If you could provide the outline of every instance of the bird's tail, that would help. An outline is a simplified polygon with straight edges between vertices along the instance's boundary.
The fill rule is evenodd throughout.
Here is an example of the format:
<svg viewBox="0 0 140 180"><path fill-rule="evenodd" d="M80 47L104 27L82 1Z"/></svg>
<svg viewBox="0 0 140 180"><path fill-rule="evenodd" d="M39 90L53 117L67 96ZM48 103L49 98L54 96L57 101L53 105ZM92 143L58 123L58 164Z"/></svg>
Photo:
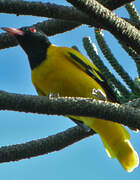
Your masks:
<svg viewBox="0 0 140 180"><path fill-rule="evenodd" d="M102 141L105 147L107 153L110 158L117 158L120 163L125 170L129 172L132 172L139 164L139 158L137 152L136 152L128 139L124 140L122 140L119 142L115 142L115 144L110 146L108 144L104 137L101 136Z"/></svg>
<svg viewBox="0 0 140 180"><path fill-rule="evenodd" d="M120 163L125 170L129 172L132 172L139 164L139 158L137 153L134 149L129 140L130 138L130 136L127 130L120 124L108 121L98 119L94 118L86 118L80 117L80 121L81 120L88 126L92 129L99 134L105 147L107 153L110 158L117 158Z"/></svg>
<svg viewBox="0 0 140 180"><path fill-rule="evenodd" d="M131 172L138 166L139 162L139 158L137 153L134 149L129 140L124 140L126 141L123 141L119 143L118 144L116 148L116 153L115 151L116 157L126 171Z"/></svg>

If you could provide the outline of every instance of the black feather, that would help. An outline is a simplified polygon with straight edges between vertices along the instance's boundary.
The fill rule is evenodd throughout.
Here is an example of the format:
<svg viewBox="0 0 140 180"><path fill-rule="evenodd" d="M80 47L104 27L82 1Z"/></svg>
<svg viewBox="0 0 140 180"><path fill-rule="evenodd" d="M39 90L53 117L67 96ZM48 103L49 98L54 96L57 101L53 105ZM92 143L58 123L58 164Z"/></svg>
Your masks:
<svg viewBox="0 0 140 180"><path fill-rule="evenodd" d="M120 103L119 102L113 90L108 84L107 80L105 79L101 73L102 72L100 72L89 65L88 65L77 56L74 54L70 52L69 51L70 56L77 62L83 66L85 68L85 72L91 77L98 83L99 83L102 88L103 88L106 93L107 96L109 100L113 102L116 102ZM93 70L96 72L101 79L100 79L96 76L95 75L93 72Z"/></svg>

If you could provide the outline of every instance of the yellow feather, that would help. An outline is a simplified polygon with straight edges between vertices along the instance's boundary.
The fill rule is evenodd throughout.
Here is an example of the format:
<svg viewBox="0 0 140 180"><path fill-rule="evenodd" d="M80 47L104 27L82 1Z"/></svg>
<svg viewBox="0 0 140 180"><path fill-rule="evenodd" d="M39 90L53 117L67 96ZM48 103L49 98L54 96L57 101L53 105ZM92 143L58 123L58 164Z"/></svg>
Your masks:
<svg viewBox="0 0 140 180"><path fill-rule="evenodd" d="M93 74L102 82L102 78L98 75L97 71L99 71L97 67L91 63L88 59L75 50L70 48L62 47L57 47L52 45L47 49L46 60L44 61L32 71L32 81L37 90L40 95L48 95L49 93L58 94L61 96L83 97L87 97L94 98L98 99L98 97L92 94L93 89L100 90L104 95L106 93L103 87L89 75L86 72L85 66L84 66L73 59L70 53L74 54L77 57L84 63L92 68ZM116 157L126 171L130 172L139 165L139 160L138 156L136 152L129 141L130 137L126 129L121 125L117 123L107 121L94 118L90 118L71 116L69 117L82 121L87 126L88 126L97 132L101 138L106 150L109 157ZM107 94L106 99L109 100Z"/></svg>
<svg viewBox="0 0 140 180"><path fill-rule="evenodd" d="M115 102L117 101L110 88L97 67L94 65L85 57L77 51L71 48L63 47L56 47L50 43L47 37L44 33L37 30L35 28L25 27L21 29L12 28L8 28L4 27L3 29L16 37L19 43L26 53L27 53L31 69L32 69L32 81L39 95L49 95L50 93L54 94L59 94L59 96L86 97L96 99L103 99L107 101L111 101ZM116 157L124 169L129 172L133 171L133 169L137 167L139 163L139 158L136 152L132 146L129 140L130 136L126 129L120 124L99 119L95 118L84 117L74 116L69 116L70 118L81 121L86 125L98 133L103 143L107 153L111 158Z"/></svg>

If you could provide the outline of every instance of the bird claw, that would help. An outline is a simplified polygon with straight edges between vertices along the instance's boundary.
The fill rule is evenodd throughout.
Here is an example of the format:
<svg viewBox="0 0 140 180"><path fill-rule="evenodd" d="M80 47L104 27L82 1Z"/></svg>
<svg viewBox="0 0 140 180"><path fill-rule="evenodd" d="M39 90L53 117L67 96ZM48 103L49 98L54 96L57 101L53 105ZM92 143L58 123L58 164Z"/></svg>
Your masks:
<svg viewBox="0 0 140 180"><path fill-rule="evenodd" d="M104 101L107 100L106 95L99 89L93 89L92 91L92 95L93 95L99 99Z"/></svg>
<svg viewBox="0 0 140 180"><path fill-rule="evenodd" d="M59 94L60 93L54 94L50 92L49 94L48 92L48 97L51 98L56 98L60 97Z"/></svg>

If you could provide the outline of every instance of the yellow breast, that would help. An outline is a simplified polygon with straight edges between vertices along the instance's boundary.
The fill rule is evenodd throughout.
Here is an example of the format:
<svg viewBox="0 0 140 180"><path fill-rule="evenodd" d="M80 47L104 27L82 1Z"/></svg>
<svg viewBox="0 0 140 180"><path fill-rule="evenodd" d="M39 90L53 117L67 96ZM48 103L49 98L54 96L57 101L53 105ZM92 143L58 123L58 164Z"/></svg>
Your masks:
<svg viewBox="0 0 140 180"><path fill-rule="evenodd" d="M93 89L99 89L103 91L103 93L105 93L104 91L98 83L81 69L78 65L74 64L68 56L67 53L69 49L70 48L61 47L57 47L53 45L51 45L48 49L46 56L46 59L36 68L32 71L32 80L35 87L39 89L46 95L48 95L48 93L58 94L61 96L66 96L89 97L93 97L92 92Z"/></svg>

